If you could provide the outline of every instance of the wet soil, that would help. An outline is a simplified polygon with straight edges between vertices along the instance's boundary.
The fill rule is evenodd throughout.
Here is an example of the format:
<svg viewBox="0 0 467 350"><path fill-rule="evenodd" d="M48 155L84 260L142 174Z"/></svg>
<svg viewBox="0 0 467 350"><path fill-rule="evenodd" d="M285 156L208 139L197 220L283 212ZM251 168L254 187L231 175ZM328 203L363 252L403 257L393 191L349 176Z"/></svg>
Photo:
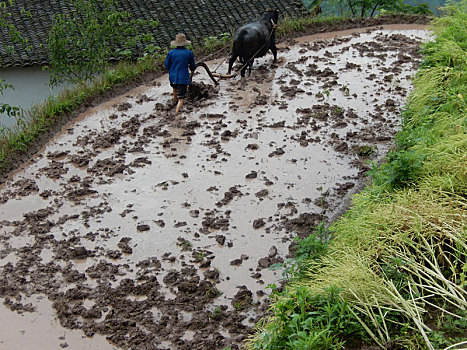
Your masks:
<svg viewBox="0 0 467 350"><path fill-rule="evenodd" d="M86 111L67 125L29 161L8 177L0 191L0 295L4 304L0 316L4 324L24 314L28 322L18 322L21 332L3 332L0 339L11 348L25 348L21 341L32 335L39 320L29 320L31 315L40 314L46 330L42 343L55 339L55 347L146 349L236 349L251 332L255 322L268 311L268 283L279 283L282 273L270 267L287 261L293 254L295 236L306 237L320 221L330 223L348 204L348 197L364 186L370 162L379 162L386 153L399 126L399 110L411 88L410 79L420 61L419 44L428 37L423 27L397 26L290 39L280 45L277 64L268 56L256 61L251 76L221 82L216 88L201 71L194 75L195 85L180 117L173 116L173 103L166 76L156 78ZM217 67L218 61L209 62L209 66ZM41 339L28 343L38 345Z"/></svg>

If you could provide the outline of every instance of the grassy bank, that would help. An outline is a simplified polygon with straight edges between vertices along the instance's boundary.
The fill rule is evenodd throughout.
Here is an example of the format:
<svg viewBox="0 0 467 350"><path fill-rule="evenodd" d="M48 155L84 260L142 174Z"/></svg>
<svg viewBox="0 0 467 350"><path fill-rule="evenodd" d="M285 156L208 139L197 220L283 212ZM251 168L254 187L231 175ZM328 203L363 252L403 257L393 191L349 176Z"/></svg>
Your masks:
<svg viewBox="0 0 467 350"><path fill-rule="evenodd" d="M467 107L467 1L463 0L455 7L446 8L447 15L434 21L432 25L436 40L424 46L424 61L414 81L414 90L403 113L403 129L397 136L395 149L388 155L386 164L372 170L373 184L354 198L352 208L329 228L334 239L328 242L320 231L300 243L301 253L309 248L308 259L302 254L294 277L281 293L273 292L271 314L259 324L257 332L247 345L251 349L359 349L366 345L373 345L385 349L441 349L465 341L467 337Z"/></svg>

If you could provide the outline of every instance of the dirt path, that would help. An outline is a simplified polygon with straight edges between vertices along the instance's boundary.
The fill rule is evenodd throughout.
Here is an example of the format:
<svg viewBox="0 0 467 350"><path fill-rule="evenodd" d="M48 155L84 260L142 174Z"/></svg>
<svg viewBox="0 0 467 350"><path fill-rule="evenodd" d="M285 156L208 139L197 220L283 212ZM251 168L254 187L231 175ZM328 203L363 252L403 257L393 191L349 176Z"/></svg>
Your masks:
<svg viewBox="0 0 467 350"><path fill-rule="evenodd" d="M50 348L48 344L75 349L85 348L180 349L220 349L226 346L237 348L267 307L267 285L281 279L281 273L270 269L271 265L284 262L290 256L294 237L307 235L320 221L328 222L341 212L350 193L361 187L369 161L378 161L386 153L399 126L398 111L410 89L410 79L420 59L417 48L428 36L423 27L401 26L302 38L285 43L279 50L279 63L272 64L270 55L257 61L250 78L222 81L219 88L212 87L204 73L195 75L197 100L186 105L181 119L175 121L168 109L170 94L166 76L157 79L149 86L142 86L89 110L64 128L33 160L11 176L0 191L0 296L5 300L0 315L3 324L10 323L13 328L0 332L0 343L11 349ZM215 68L219 60L208 64Z"/></svg>

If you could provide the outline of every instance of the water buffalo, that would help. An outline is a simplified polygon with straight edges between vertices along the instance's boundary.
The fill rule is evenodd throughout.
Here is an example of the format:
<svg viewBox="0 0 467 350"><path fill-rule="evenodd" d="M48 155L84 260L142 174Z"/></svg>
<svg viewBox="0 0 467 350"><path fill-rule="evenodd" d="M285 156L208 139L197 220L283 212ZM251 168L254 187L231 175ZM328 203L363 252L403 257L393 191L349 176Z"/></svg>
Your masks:
<svg viewBox="0 0 467 350"><path fill-rule="evenodd" d="M264 56L270 49L273 54L275 63L277 60L277 49L275 45L275 28L278 22L278 18L279 10L269 9L264 12L261 18L257 21L246 24L239 28L235 35L232 50L229 61L228 74L230 74L233 65L238 56L244 66L241 70L241 76L245 77L246 68L248 67L250 75L252 65L255 58Z"/></svg>

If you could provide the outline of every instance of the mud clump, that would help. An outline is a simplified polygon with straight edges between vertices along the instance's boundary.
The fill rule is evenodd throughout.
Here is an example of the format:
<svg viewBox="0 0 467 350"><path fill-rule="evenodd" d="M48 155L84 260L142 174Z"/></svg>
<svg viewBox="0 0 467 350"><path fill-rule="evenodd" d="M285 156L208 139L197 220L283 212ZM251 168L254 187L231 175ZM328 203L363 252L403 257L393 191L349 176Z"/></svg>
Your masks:
<svg viewBox="0 0 467 350"><path fill-rule="evenodd" d="M107 158L103 160L99 160L91 167L87 169L88 172L97 175L105 175L111 177L117 174L122 174L127 167L122 160L116 160Z"/></svg>
<svg viewBox="0 0 467 350"><path fill-rule="evenodd" d="M218 94L219 89L211 85L207 84L203 82L191 82L193 83L189 86L188 91L187 97L189 101L195 102L204 99L210 99L214 97Z"/></svg>
<svg viewBox="0 0 467 350"><path fill-rule="evenodd" d="M90 253L86 248L82 247L76 247L71 249L70 250L70 255L71 259L86 259L90 254Z"/></svg>
<svg viewBox="0 0 467 350"><path fill-rule="evenodd" d="M262 218L258 218L253 221L253 227L254 229L258 229L265 226L266 224L265 220Z"/></svg>
<svg viewBox="0 0 467 350"><path fill-rule="evenodd" d="M129 242L131 241L131 237L125 237L121 238L118 244L118 248L120 248L123 253L127 254L131 254L133 253L133 249L130 247Z"/></svg>
<svg viewBox="0 0 467 350"><path fill-rule="evenodd" d="M121 131L114 128L102 134L96 136L92 142L94 149L104 148L108 148L118 143L122 134Z"/></svg>
<svg viewBox="0 0 467 350"><path fill-rule="evenodd" d="M239 186L233 186L228 191L224 193L224 198L215 204L219 207L221 207L229 204L235 197L239 197L243 195L241 191L237 188Z"/></svg>
<svg viewBox="0 0 467 350"><path fill-rule="evenodd" d="M45 167L41 169L45 173L46 173L48 177L55 180L60 178L65 174L68 172L68 168L64 167L64 163L60 162L54 160L50 162L48 167Z"/></svg>
<svg viewBox="0 0 467 350"><path fill-rule="evenodd" d="M121 112L123 111L127 111L132 107L131 103L125 102L119 104L114 106L115 108L116 106L117 111Z"/></svg>
<svg viewBox="0 0 467 350"><path fill-rule="evenodd" d="M244 310L251 307L253 303L253 293L245 286L241 286L239 291L235 295L232 300L232 306L237 310Z"/></svg>
<svg viewBox="0 0 467 350"><path fill-rule="evenodd" d="M322 215L315 213L301 213L298 218L291 219L286 221L283 225L289 230L294 231L298 233L299 237L304 238L308 233L313 231L318 224L322 221Z"/></svg>
<svg viewBox="0 0 467 350"><path fill-rule="evenodd" d="M31 179L22 179L17 181L12 185L17 188L16 193L20 196L28 196L30 193L39 191L39 188L35 181Z"/></svg>

